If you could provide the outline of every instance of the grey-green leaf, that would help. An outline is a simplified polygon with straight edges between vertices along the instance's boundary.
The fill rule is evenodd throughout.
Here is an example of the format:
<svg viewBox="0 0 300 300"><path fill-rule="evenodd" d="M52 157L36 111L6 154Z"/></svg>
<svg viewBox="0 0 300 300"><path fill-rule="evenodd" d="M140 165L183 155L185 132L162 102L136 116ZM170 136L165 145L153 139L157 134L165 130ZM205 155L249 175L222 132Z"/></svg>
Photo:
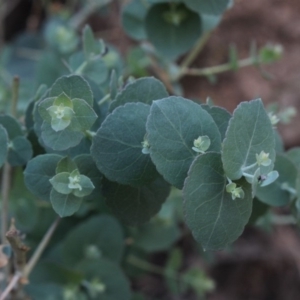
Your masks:
<svg viewBox="0 0 300 300"><path fill-rule="evenodd" d="M112 300L128 300L132 299L131 296L130 284L129 281L123 273L120 267L115 263L103 258L95 260L85 260L80 263L77 267L78 271L83 272L85 276L85 278L91 282L98 282L104 287L103 291L95 289L94 293L94 297L91 297L91 299Z"/></svg>
<svg viewBox="0 0 300 300"><path fill-rule="evenodd" d="M125 31L129 36L137 40L142 40L147 38L144 26L144 21L147 11L147 4L140 0L134 0L125 5L122 12L122 24Z"/></svg>
<svg viewBox="0 0 300 300"><path fill-rule="evenodd" d="M147 128L148 138L150 145L150 155L159 173L161 173L168 182L180 189L183 187L184 180L187 176L188 170L192 162L198 153L192 150L194 140L201 136L209 136L211 143L208 151L220 151L221 147L221 137L217 126L212 117L199 105L189 100L179 97L172 96L167 98L155 101L152 106L147 123Z"/></svg>
<svg viewBox="0 0 300 300"><path fill-rule="evenodd" d="M170 186L161 178L158 179L147 185L136 188L126 185L121 185L114 182L105 182L104 188L106 199L106 203L111 209L114 214L125 223L128 225L140 225L148 221L160 210L161 206L168 196L170 191Z"/></svg>
<svg viewBox="0 0 300 300"><path fill-rule="evenodd" d="M110 111L114 110L117 107L125 104L131 102L140 102L151 105L152 101L164 98L168 96L168 93L162 82L153 77L147 77L138 79L131 83L127 84L123 90L117 94L116 98L110 105Z"/></svg>
<svg viewBox="0 0 300 300"><path fill-rule="evenodd" d="M201 19L198 14L190 10L183 4L178 4L177 6L173 6L168 3L154 4L148 11L145 20L145 26L148 39L163 56L169 60L173 60L190 49L201 35Z"/></svg>
<svg viewBox="0 0 300 300"><path fill-rule="evenodd" d="M158 175L149 155L142 153L143 146L142 145L146 131L145 125L150 110L150 106L142 103L128 103L124 106L119 107L108 116L102 124L93 140L91 151L92 156L99 170L109 179L118 183L136 186L142 185L155 179Z"/></svg>
<svg viewBox="0 0 300 300"><path fill-rule="evenodd" d="M223 166L226 174L230 179L235 180L241 178L243 175L243 168L253 165L256 161L256 154L260 154L263 151L269 154L269 158L273 161L268 167L261 166L261 174L266 174L273 170L275 158L275 143L273 129L271 123L261 100L257 99L249 102L242 102L235 110L229 124L226 134L226 138L224 139L222 156ZM256 166L247 170L248 174L253 175L258 167Z"/></svg>
<svg viewBox="0 0 300 300"><path fill-rule="evenodd" d="M34 195L43 200L50 201L50 193L52 189L52 186L49 180L56 174L55 170L58 163L62 158L62 156L54 154L45 154L37 156L29 161L24 172L25 178L25 182L26 186Z"/></svg>
<svg viewBox="0 0 300 300"><path fill-rule="evenodd" d="M13 117L9 115L0 115L0 124L6 129L8 136L9 140L11 140L18 136L22 136L23 134L21 126L19 122Z"/></svg>
<svg viewBox="0 0 300 300"><path fill-rule="evenodd" d="M47 146L54 150L61 151L75 146L79 144L83 137L83 133L78 131L73 131L68 127L65 129L58 132L54 131L51 126L52 125L44 121L42 125L42 132L41 136L44 143Z"/></svg>
<svg viewBox="0 0 300 300"><path fill-rule="evenodd" d="M25 164L32 158L33 152L32 146L28 139L23 136L16 136L11 142L11 146L9 149L8 155L7 159L11 166L21 166Z"/></svg>
<svg viewBox="0 0 300 300"><path fill-rule="evenodd" d="M279 175L278 179L270 185L263 187L258 187L256 197L261 201L269 205L274 206L283 206L289 204L292 195L286 190L283 187L284 184L288 185L289 188L295 189L296 184L296 180L298 172L295 165L286 155L282 154L277 154L274 169L278 171Z"/></svg>
<svg viewBox="0 0 300 300"><path fill-rule="evenodd" d="M53 85L50 91L50 97L56 97L63 93L64 93L71 99L77 98L82 99L87 102L90 106L93 106L93 95L90 87L86 80L85 80L80 76L76 75L72 75L70 76L65 76L61 77L58 79L56 81Z"/></svg>
<svg viewBox="0 0 300 300"><path fill-rule="evenodd" d="M243 179L236 182L244 191L245 195L243 199L237 198L233 201L230 193L226 192L226 188L227 180L222 167L221 154L212 152L204 154L196 158L191 167L183 189L184 199L185 220L197 242L201 243L205 250L219 250L224 248L238 238L241 234L251 215L252 205L251 186Z"/></svg>
<svg viewBox="0 0 300 300"><path fill-rule="evenodd" d="M55 211L61 218L73 215L80 207L82 200L82 198L77 197L71 193L69 194L62 194L58 192L54 189L53 188L50 194L50 199L52 206Z"/></svg>
<svg viewBox="0 0 300 300"><path fill-rule="evenodd" d="M222 141L225 137L226 132L230 118L232 117L230 113L225 109L220 107L214 106L210 107L209 105L205 104L200 106L205 110L211 115L215 122L218 128L221 135L221 139Z"/></svg>
<svg viewBox="0 0 300 300"><path fill-rule="evenodd" d="M107 215L96 215L76 226L67 236L64 241L63 248L63 256L66 263L73 266L77 264L82 260L87 257L89 248L98 248L100 256L110 259L110 260L119 262L122 256L125 244L122 229L117 220L111 216Z"/></svg>

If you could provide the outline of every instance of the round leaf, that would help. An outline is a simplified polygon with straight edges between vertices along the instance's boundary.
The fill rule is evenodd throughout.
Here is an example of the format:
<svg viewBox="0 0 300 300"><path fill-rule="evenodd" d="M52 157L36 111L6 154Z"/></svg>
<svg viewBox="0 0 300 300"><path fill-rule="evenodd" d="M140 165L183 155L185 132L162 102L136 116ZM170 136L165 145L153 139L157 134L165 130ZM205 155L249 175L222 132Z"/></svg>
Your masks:
<svg viewBox="0 0 300 300"><path fill-rule="evenodd" d="M7 159L11 166L20 166L25 164L32 158L33 152L32 146L30 142L25 137L21 136L16 136L11 142L11 146L9 149L8 155Z"/></svg>
<svg viewBox="0 0 300 300"><path fill-rule="evenodd" d="M55 190L59 193L66 195L70 194L72 191L72 189L67 185L69 185L69 181L70 173L68 172L57 173L52 179L51 177L50 182Z"/></svg>
<svg viewBox="0 0 300 300"><path fill-rule="evenodd" d="M192 162L198 153L192 149L194 140L201 136L209 136L211 145L208 151L220 151L221 145L221 140L219 131L212 117L197 104L184 98L171 96L167 98L155 101L151 108L147 123L147 128L148 138L150 145L150 153L152 160L156 166L157 170L163 175L165 179L173 185L181 189L189 168Z"/></svg>
<svg viewBox="0 0 300 300"><path fill-rule="evenodd" d="M171 60L175 59L182 54L189 50L195 43L201 34L201 20L198 14L190 10L184 5L180 4L173 6L168 3L154 4L149 10L146 16L145 22L145 26L148 39L157 49L162 55Z"/></svg>
<svg viewBox="0 0 300 300"><path fill-rule="evenodd" d="M124 7L122 13L122 24L125 31L129 36L137 40L142 40L147 38L144 26L144 21L146 14L147 10L147 6L143 1L139 0L133 0L125 6Z"/></svg>
<svg viewBox="0 0 300 300"><path fill-rule="evenodd" d="M158 80L153 77L147 77L138 79L131 83L127 84L125 88L121 92L117 94L116 98L110 105L110 111L114 110L117 107L125 104L129 102L142 102L151 105L152 101L164 98L168 96L168 93L162 82Z"/></svg>
<svg viewBox="0 0 300 300"><path fill-rule="evenodd" d="M275 158L275 143L273 129L269 118L264 108L261 100L257 99L249 102L244 102L239 105L234 112L229 124L225 140L224 138L222 159L225 172L228 177L233 180L240 179L243 175L243 168L250 166L256 163L256 154L260 154L263 151L269 154L269 158L273 161L268 167L261 166L261 174L267 174L273 169ZM253 175L257 169L257 166L254 167L246 171L248 174Z"/></svg>
<svg viewBox="0 0 300 300"><path fill-rule="evenodd" d="M65 93L71 100L75 98L82 99L87 102L90 106L93 106L93 95L90 87L88 83L80 76L76 75L73 75L69 76L64 76L58 79L57 80L53 85L50 91L50 97L56 97L60 95L61 93Z"/></svg>
<svg viewBox="0 0 300 300"><path fill-rule="evenodd" d="M242 187L245 195L243 199L236 198L232 201L231 194L226 191L227 180L222 167L221 154L212 152L204 154L196 158L191 167L183 189L184 199L185 220L197 242L201 243L205 250L219 250L224 248L238 238L242 232L251 215L252 205L251 186L243 179L236 182L237 186Z"/></svg>
<svg viewBox="0 0 300 300"><path fill-rule="evenodd" d="M222 141L225 137L226 132L231 115L226 109L219 107L215 106L211 107L208 105L201 105L201 107L205 110L211 115L217 126L221 135L221 139Z"/></svg>
<svg viewBox="0 0 300 300"><path fill-rule="evenodd" d="M73 266L77 264L86 257L89 246L90 247L96 246L99 250L102 256L111 260L119 262L122 256L125 243L122 229L116 219L108 215L103 215L99 216L95 216L80 224L73 229L67 236L64 241L63 248L63 256L66 263Z"/></svg>
<svg viewBox="0 0 300 300"><path fill-rule="evenodd" d="M142 185L155 179L158 175L149 155L142 153L143 146L142 145L146 132L145 125L150 110L150 106L142 103L129 103L116 109L104 121L94 137L91 152L93 158L100 171L109 179L118 183L136 186Z"/></svg>
<svg viewBox="0 0 300 300"><path fill-rule="evenodd" d="M78 130L82 131L89 130L97 119L97 116L92 107L90 106L84 101L80 99L73 99L72 101L73 105L73 109L75 114L72 119L71 122L70 128L73 130Z"/></svg>
<svg viewBox="0 0 300 300"><path fill-rule="evenodd" d="M95 187L90 195L85 196L85 201L87 200L98 199L101 197L102 191L102 185L101 181L103 176L95 165L95 163L91 156L91 155L86 154L82 154L74 158L74 162L75 162L78 168L80 174L87 176L92 182L94 186Z"/></svg>
<svg viewBox="0 0 300 300"><path fill-rule="evenodd" d="M68 194L62 194L58 192L53 188L50 194L50 199L52 206L54 210L61 218L64 217L70 216L72 215L79 209L82 202L82 198L77 197L73 194L72 193Z"/></svg>
<svg viewBox="0 0 300 300"><path fill-rule="evenodd" d="M123 273L119 266L112 262L106 259L102 258L95 260L86 260L81 262L78 266L78 271L83 272L87 281L93 286L93 282L96 286L98 284L104 287L102 291L95 291L92 299L111 300L128 300L132 299L131 296L130 285L128 280Z"/></svg>
<svg viewBox="0 0 300 300"><path fill-rule="evenodd" d="M52 129L51 125L47 122L43 122L43 124L41 128L42 132L41 136L43 141L45 144L47 146L54 150L60 151L65 150L69 148L74 147L79 144L83 137L83 133L82 133L78 131L73 131L68 127L65 129L58 132Z"/></svg>
<svg viewBox="0 0 300 300"><path fill-rule="evenodd" d="M161 178L158 179L147 185L137 188L118 184L114 182L105 182L104 189L104 194L106 197L106 203L111 209L114 214L125 223L129 225L139 225L148 221L160 210L161 206L168 196L170 191L170 186Z"/></svg>
<svg viewBox="0 0 300 300"><path fill-rule="evenodd" d="M274 169L278 171L279 175L278 179L270 185L263 187L258 187L256 197L261 201L269 205L274 206L283 206L289 204L291 198L291 194L286 190L282 188L282 184L286 184L291 188L295 189L296 184L296 180L298 173L297 169L293 162L286 156L282 154L277 154Z"/></svg>
<svg viewBox="0 0 300 300"><path fill-rule="evenodd" d="M54 154L46 154L44 155L40 155L36 157L29 161L24 172L25 178L25 183L27 187L34 195L43 200L50 201L50 193L52 189L52 186L49 180L56 174L55 170L58 163L62 158L61 156Z"/></svg>
<svg viewBox="0 0 300 300"><path fill-rule="evenodd" d="M0 124L6 129L8 136L9 140L13 140L14 138L18 136L22 136L23 134L21 127L19 123L16 119L11 116L7 115L0 115Z"/></svg>

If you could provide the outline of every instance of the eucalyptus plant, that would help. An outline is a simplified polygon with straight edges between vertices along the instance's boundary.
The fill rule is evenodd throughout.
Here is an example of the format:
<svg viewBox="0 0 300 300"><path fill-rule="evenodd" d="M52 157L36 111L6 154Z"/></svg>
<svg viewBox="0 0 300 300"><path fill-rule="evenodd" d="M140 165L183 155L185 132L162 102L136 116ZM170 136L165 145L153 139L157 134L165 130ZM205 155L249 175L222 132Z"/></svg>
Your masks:
<svg viewBox="0 0 300 300"><path fill-rule="evenodd" d="M125 31L136 40L147 40L153 47L143 49L168 75L166 80L148 76L138 78L122 76L122 63L118 52L111 46L96 38L88 25L83 28L81 44L76 32L78 19L62 20L52 19L45 28L45 40L53 52L44 51L37 65L36 90L25 110L16 110L17 99L22 104L22 95L18 95L18 78L14 79L11 114L0 114L0 163L3 183L9 178L12 167L23 167L15 169L11 195L19 201L10 203L11 214L16 220L8 231L8 191L2 191L2 245L6 236L16 259L13 281L5 291L6 296L21 278L22 283L31 282L24 290L34 299L46 299L47 291L56 299L92 299L123 300L132 299L128 280L120 267L126 257L125 246L133 241L133 249L126 262L138 267L153 270L153 266L143 263L131 254L138 250L147 253L168 249L180 238L179 222L182 218L203 250L222 250L235 241L256 212L252 212L253 203L261 202L270 206L290 206L297 220L300 208L300 151L296 148L285 153L276 125L285 116L268 111L260 99L240 103L232 113L216 105L209 98L205 104L184 98L176 89L179 79L186 74L211 76L220 72L246 66L272 62L279 58L281 49L268 46L252 53L248 59L239 61L234 50L228 64L211 68L193 69L189 67L214 27L219 23L223 12L232 5L230 0L199 1L181 0L133 0L122 9L122 21ZM195 270L188 270L181 280L200 295L213 288L213 283ZM59 223L61 217L61 229L56 240L39 264L36 264ZM25 245L15 226L28 234L25 242L37 250L26 264L26 253L30 250ZM179 66L176 62L178 56L191 51ZM167 276L168 272L156 268L154 272ZM172 251L170 262L179 255ZM197 280L206 286L201 291Z"/></svg>

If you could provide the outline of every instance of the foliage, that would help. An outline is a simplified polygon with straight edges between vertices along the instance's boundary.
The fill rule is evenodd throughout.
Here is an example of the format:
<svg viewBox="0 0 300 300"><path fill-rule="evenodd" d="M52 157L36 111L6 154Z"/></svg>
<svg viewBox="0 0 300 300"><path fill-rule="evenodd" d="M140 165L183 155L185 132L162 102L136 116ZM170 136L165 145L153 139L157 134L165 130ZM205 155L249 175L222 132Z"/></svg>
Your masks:
<svg viewBox="0 0 300 300"><path fill-rule="evenodd" d="M225 109L214 105L210 99L207 103L198 103L182 97L179 79L186 74L211 77L223 70L234 70L242 66L270 63L278 59L281 53L276 47L269 46L253 52L248 59L239 61L235 51L231 52L230 63L210 69L189 69L193 57L232 2L228 0L201 1L179 0L133 0L122 9L122 23L125 31L135 40L151 42L152 46L136 48L139 60L130 58L123 74L123 62L117 50L96 38L88 25L83 28L81 41L76 26L78 19L57 15L47 21L41 40L35 41L41 56L35 64L37 72L31 76L31 101L21 95L15 111L17 87L12 88L11 116L8 101L1 101L0 130L0 164L2 168L2 182L11 176L6 167L23 167L12 173L13 184L10 191L9 215L14 217L19 230L26 233L25 243L37 250L23 270L16 267L17 276L29 277L30 284L24 290L33 299L133 299L127 274L134 278L142 269L164 276L170 289L176 294L192 289L200 297L215 286L203 271L188 267L181 275L181 251L171 252L166 269L160 269L140 259L156 252L169 250L182 237L181 224L187 225L197 242L206 250L222 250L238 238L250 220L256 220L266 206L290 206L297 217L300 207L299 149L283 153L283 146L275 127L278 120L275 115L267 112L260 98L239 104L232 114ZM14 45L7 47L8 55L1 63L9 75L19 62L14 55ZM148 75L153 60L166 75L167 80L146 76L136 79L128 75L137 74ZM51 229L57 214L62 220L50 244ZM101 1L91 1L91 7L83 6L81 13L103 6ZM32 271L42 251L37 246L43 238L42 247L49 243L49 248ZM2 192L2 221L6 219L5 203L8 195ZM177 57L191 50L182 65L177 64ZM9 95L10 89L1 81L2 94ZM3 222L2 238L4 244L7 222ZM25 44L33 50L27 38ZM5 78L8 74L1 73L1 80ZM41 49L43 42L48 46ZM22 89L23 79L20 73Z"/></svg>

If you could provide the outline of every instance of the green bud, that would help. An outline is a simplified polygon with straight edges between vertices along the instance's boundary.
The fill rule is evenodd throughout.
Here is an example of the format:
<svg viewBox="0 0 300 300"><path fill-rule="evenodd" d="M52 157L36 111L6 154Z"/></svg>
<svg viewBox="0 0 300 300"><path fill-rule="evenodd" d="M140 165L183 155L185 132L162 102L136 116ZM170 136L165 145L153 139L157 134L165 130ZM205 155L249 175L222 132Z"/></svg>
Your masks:
<svg viewBox="0 0 300 300"><path fill-rule="evenodd" d="M211 142L209 137L207 136L199 136L198 138L194 140L194 147L191 148L196 152L201 153L205 153L205 152L210 146Z"/></svg>
<svg viewBox="0 0 300 300"><path fill-rule="evenodd" d="M237 198L242 198L240 199L244 198L244 194L245 196L243 189L240 187L236 187L238 186L234 183L232 182L226 185L226 191L231 194L232 199L235 200Z"/></svg>
<svg viewBox="0 0 300 300"><path fill-rule="evenodd" d="M271 163L272 162L270 158L269 157L269 153L265 153L264 151L261 151L260 154L256 154L256 158L258 166L269 166Z"/></svg>

